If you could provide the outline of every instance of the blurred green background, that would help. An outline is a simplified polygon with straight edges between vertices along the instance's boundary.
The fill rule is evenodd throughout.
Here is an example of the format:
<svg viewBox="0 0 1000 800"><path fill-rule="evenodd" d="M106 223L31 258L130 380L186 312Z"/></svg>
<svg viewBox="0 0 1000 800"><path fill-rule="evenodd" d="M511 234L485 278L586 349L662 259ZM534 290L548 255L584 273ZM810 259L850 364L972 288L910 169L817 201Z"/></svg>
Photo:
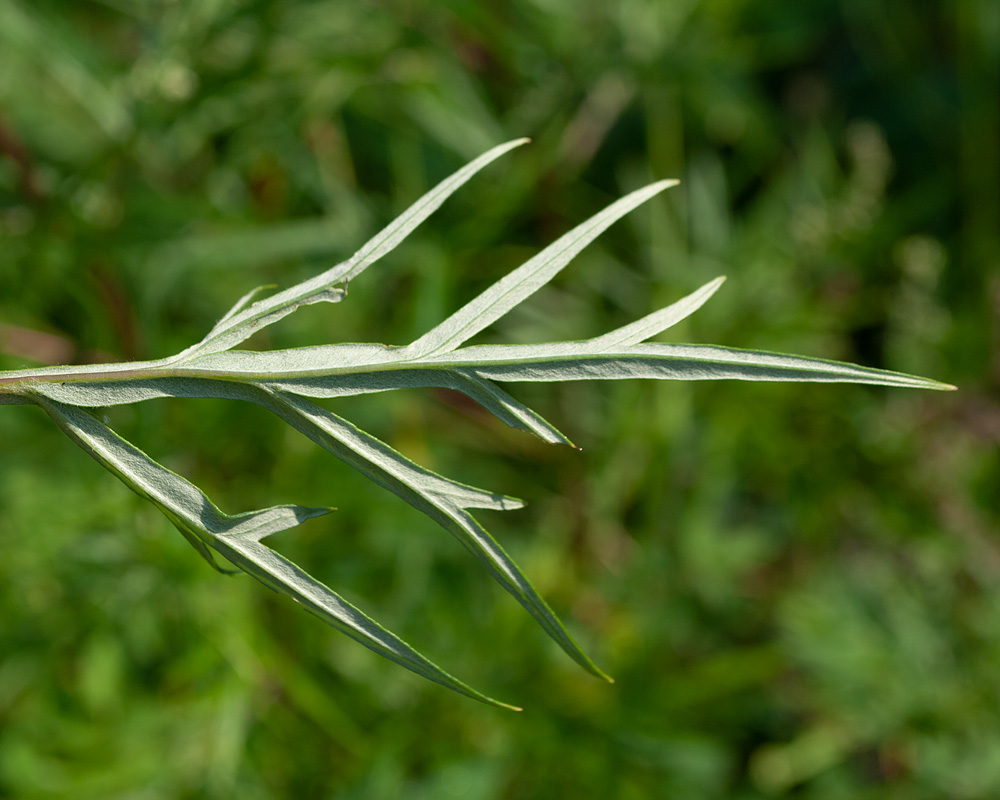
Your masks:
<svg viewBox="0 0 1000 800"><path fill-rule="evenodd" d="M680 177L684 183L618 223L555 281L479 341L533 342L593 336L666 304L721 273L727 286L670 339L780 350L923 374L960 386L952 395L843 386L719 383L509 385L585 448L579 453L534 442L444 391L355 398L335 408L428 467L529 501L525 511L479 514L617 683L604 686L575 667L444 531L260 410L220 401L158 401L108 412L113 426L233 512L287 501L341 510L274 541L277 547L464 680L527 710L504 713L451 694L375 656L249 579L215 575L158 513L114 480L30 406L0 409L0 796L23 798L769 798L991 798L1000 796L1000 324L1000 5L993 0L775 0L343 0L0 0L0 367L166 356L198 340L238 296L260 283L290 284L344 258L436 181L492 145L524 134L535 139L476 178L393 254L352 284L348 303L304 309L254 342L264 348L359 340L405 343L605 203L655 178Z"/></svg>

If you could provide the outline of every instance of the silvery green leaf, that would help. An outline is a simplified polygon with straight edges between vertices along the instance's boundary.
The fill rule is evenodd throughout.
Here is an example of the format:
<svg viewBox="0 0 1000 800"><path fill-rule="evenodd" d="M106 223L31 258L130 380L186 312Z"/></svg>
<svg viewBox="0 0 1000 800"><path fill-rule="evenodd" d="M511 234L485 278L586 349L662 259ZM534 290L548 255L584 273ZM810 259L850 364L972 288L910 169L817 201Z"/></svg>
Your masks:
<svg viewBox="0 0 1000 800"><path fill-rule="evenodd" d="M242 342L258 330L279 320L301 306L318 302L339 302L345 295L347 289L337 288L337 284L345 284L394 248L434 211L453 193L483 168L510 150L525 143L528 139L518 139L493 148L435 186L368 242L351 258L314 277L255 303L229 317L224 324L218 325L199 343L180 354L177 360L184 360L197 354L227 350Z"/></svg>
<svg viewBox="0 0 1000 800"><path fill-rule="evenodd" d="M509 426L530 432L547 442L555 444L563 444L577 448L567 437L539 414L514 398L499 386L481 377L471 370L456 369L435 371L431 374L442 376L439 386L454 389L464 393ZM454 383L444 383L449 378L454 378ZM431 371L421 370L425 375Z"/></svg>
<svg viewBox="0 0 1000 800"><path fill-rule="evenodd" d="M30 391L61 403L81 407L96 408L130 404L165 397L201 397L212 396L212 384L216 382L183 378L155 377L118 380L76 380L72 381L38 382L32 385Z"/></svg>
<svg viewBox="0 0 1000 800"><path fill-rule="evenodd" d="M523 503L518 499L482 490L450 480L419 466L388 445L327 410L303 398L277 391L247 387L248 398L270 410L373 481L390 490L427 513L427 503L450 504L460 508L480 508L498 510L511 510L523 507Z"/></svg>
<svg viewBox="0 0 1000 800"><path fill-rule="evenodd" d="M447 388L462 392L509 425L532 433L547 442L575 446L567 437L539 414L511 396L507 392L468 369L406 368L404 349L349 345L332 348L306 348L268 353L229 352L196 360L186 368L185 374L192 376L244 376L260 385L264 384L309 397L336 397L381 392L404 388ZM141 399L134 393L140 390L154 397L159 390L155 381L147 381L125 393L116 391L113 384L105 384L99 394L86 384L60 386L60 398L73 403L69 398L89 398L87 405L109 405ZM283 365L298 367L297 373L292 375L277 372ZM397 365L394 369L370 370L371 365Z"/></svg>
<svg viewBox="0 0 1000 800"><path fill-rule="evenodd" d="M187 361L173 370L174 374L192 377L209 377L228 376L241 379L267 380L272 377L278 379L291 375L344 374L413 363L406 348L369 344L340 344L315 346L269 351L251 351L233 350L201 356Z"/></svg>
<svg viewBox="0 0 1000 800"><path fill-rule="evenodd" d="M252 539L228 537L219 542L219 548L228 559L261 582L278 592L289 596L325 622L380 655L425 678L466 696L497 707L520 711L519 707L504 703L477 691L439 667L394 634L293 563L273 550Z"/></svg>
<svg viewBox="0 0 1000 800"><path fill-rule="evenodd" d="M204 357L174 371L178 376L240 379L269 384L305 396L326 396L339 380L353 374L366 373L372 388L384 380L387 386L394 385L391 377L381 377L395 371L430 369L462 370L493 381L539 381L641 378L698 380L725 378L759 381L777 380L862 383L928 389L950 389L949 385L918 377L828 360L714 346L649 343L623 345L609 351L601 341L588 340L536 345L498 345L476 346L411 358L409 348L357 345L322 346L270 352L233 351ZM421 385L418 377L413 376L407 385Z"/></svg>
<svg viewBox="0 0 1000 800"><path fill-rule="evenodd" d="M29 391L33 384L41 382L51 383L66 380L92 380L97 381L119 377L126 380L134 378L136 374L145 371L151 373L169 363L169 359L153 361L55 366L17 370L0 371L0 391Z"/></svg>
<svg viewBox="0 0 1000 800"><path fill-rule="evenodd" d="M85 410L58 402L42 395L35 395L33 399L78 445L134 491L160 508L192 543L200 542L199 552L206 556L205 545L213 547L216 538L222 536L250 537L256 539L296 526L307 519L327 513L333 509L296 506L279 506L236 515L225 515L194 485L159 464Z"/></svg>
<svg viewBox="0 0 1000 800"><path fill-rule="evenodd" d="M440 477L419 467L385 444L334 414L302 398L282 392L272 392L272 401L258 400L302 432L377 483L393 492L449 530L535 618L564 651L592 674L607 679L605 675L580 648L545 601L503 549L466 509L473 507L503 509L520 507L520 502L497 496L484 502L481 491L463 486L459 492L451 481L442 485Z"/></svg>
<svg viewBox="0 0 1000 800"><path fill-rule="evenodd" d="M642 342L676 324L695 312L719 289L726 278L722 276L711 281L692 293L671 305L650 314L632 323L603 335L588 340L588 348L594 351L609 351L620 347Z"/></svg>
<svg viewBox="0 0 1000 800"><path fill-rule="evenodd" d="M209 397L253 402L266 408L299 427L303 424L299 414L289 414L286 408L275 400L275 393L258 385L230 381L182 378L151 378L130 383L69 383L41 384L34 389L36 394L58 402L76 406L97 407L127 404L161 397ZM358 459L358 454L350 454L350 444L356 443L362 457L383 457L395 465L395 480L411 483L426 492L448 498L466 508L480 508L498 510L511 510L523 507L522 500L476 488L441 476L414 463L384 443L331 414L329 415L354 431L354 436L345 436L331 445L330 434L315 426L303 432L383 486ZM315 405L317 414L330 414Z"/></svg>
<svg viewBox="0 0 1000 800"><path fill-rule="evenodd" d="M273 288L273 285L261 285L251 290L238 300L215 325L206 336L205 340L212 339L215 334L226 327L226 324L238 313L245 309L252 299L262 291Z"/></svg>
<svg viewBox="0 0 1000 800"><path fill-rule="evenodd" d="M337 280L350 281L370 265L396 247L406 236L432 213L453 193L482 169L511 150L526 144L530 139L520 138L494 147L440 183L418 200L368 243L347 263L348 267Z"/></svg>
<svg viewBox="0 0 1000 800"><path fill-rule="evenodd" d="M517 709L480 693L449 674L292 562L261 543L265 537L292 527L333 509L296 506L281 506L235 515L224 514L194 485L159 464L86 411L38 395L35 400L74 441L131 489L157 506L208 561L217 568L211 550L221 555L229 562L275 591L290 597L329 624L375 652L426 678L467 696L495 706Z"/></svg>
<svg viewBox="0 0 1000 800"><path fill-rule="evenodd" d="M407 350L415 356L451 351L487 327L547 283L587 245L612 224L630 211L666 189L678 184L677 180L663 180L628 194L564 235L527 262L506 276L440 324L408 346Z"/></svg>
<svg viewBox="0 0 1000 800"><path fill-rule="evenodd" d="M329 375L277 380L268 385L302 396L329 398L374 393L406 388L445 388L462 392L509 426L530 432L547 442L575 446L567 437L539 414L511 396L502 388L466 369L407 368L402 367L391 370L338 373Z"/></svg>
<svg viewBox="0 0 1000 800"><path fill-rule="evenodd" d="M639 344L621 348L619 352L589 352L586 342L546 345L472 347L426 359L423 364L471 369L485 378L501 381L548 381L639 378L696 380L717 379L734 379L755 381L844 382L926 389L949 390L955 387L925 378L827 360L715 346L650 344Z"/></svg>
<svg viewBox="0 0 1000 800"><path fill-rule="evenodd" d="M393 492L451 532L532 615L571 657L596 676L607 677L579 647L552 610L523 573L500 546L466 509L473 508L508 510L522 507L521 501L449 480L417 465L384 443L334 414L300 397L251 385L219 381L194 381L178 379L161 379L156 391L163 395L217 396L254 402L268 409L375 482ZM45 396L45 402L53 402L51 396ZM48 393L54 387L42 387Z"/></svg>

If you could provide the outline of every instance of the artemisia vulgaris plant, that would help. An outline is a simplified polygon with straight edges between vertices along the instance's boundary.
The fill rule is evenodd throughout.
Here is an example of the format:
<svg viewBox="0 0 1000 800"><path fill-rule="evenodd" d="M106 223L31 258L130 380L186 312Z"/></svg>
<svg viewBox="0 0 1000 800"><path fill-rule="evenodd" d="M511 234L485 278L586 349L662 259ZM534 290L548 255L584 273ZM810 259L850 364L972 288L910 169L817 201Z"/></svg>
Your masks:
<svg viewBox="0 0 1000 800"><path fill-rule="evenodd" d="M587 340L533 345L463 346L469 340L544 285L596 236L629 211L677 183L666 179L632 192L580 224L409 345L336 344L263 352L235 349L251 335L307 304L342 302L350 282L397 245L466 181L493 161L527 140L516 140L490 150L433 188L349 259L308 280L259 300L259 288L242 297L201 341L172 357L156 360L0 372L0 404L33 404L41 407L68 436L131 489L158 507L208 562L223 572L242 571L302 604L321 619L386 658L462 694L491 704L512 708L481 693L446 672L352 604L264 543L265 538L332 509L284 505L232 515L222 512L197 486L162 466L119 435L89 409L167 397L227 398L261 405L384 488L396 494L454 535L580 667L600 678L608 678L581 649L520 569L471 513L473 509L513 509L523 505L519 500L457 482L425 469L314 400L411 387L445 387L463 392L507 424L530 432L551 443L570 443L560 431L497 384L520 381L651 379L851 382L923 389L954 388L929 379L831 361L715 346L647 343L648 339L693 313L722 285L719 277L676 303L616 330Z"/></svg>

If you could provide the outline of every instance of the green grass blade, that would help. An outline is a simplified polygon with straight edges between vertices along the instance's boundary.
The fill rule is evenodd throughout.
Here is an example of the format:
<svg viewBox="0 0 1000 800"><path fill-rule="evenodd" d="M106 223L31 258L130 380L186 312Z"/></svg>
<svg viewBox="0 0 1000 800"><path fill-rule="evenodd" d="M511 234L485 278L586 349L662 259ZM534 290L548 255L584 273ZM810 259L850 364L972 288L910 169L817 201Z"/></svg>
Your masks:
<svg viewBox="0 0 1000 800"><path fill-rule="evenodd" d="M630 211L666 189L676 185L679 181L665 180L650 185L623 197L561 237L527 262L506 276L405 349L416 357L453 350L474 335L487 327L544 285L572 260L575 255L612 224Z"/></svg>

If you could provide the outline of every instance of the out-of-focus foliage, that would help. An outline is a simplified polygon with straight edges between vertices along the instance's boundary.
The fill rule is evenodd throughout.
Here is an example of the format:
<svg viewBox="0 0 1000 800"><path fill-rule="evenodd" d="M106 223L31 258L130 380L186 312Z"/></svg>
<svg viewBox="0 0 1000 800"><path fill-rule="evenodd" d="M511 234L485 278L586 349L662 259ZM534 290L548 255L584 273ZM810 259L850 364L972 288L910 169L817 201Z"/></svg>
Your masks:
<svg viewBox="0 0 1000 800"><path fill-rule="evenodd" d="M197 341L234 296L267 281L288 285L347 255L435 181L492 144L526 134L536 142L505 163L502 178L475 182L356 287L334 317L305 310L257 342L271 348L343 339L407 341L612 198L656 178L682 177L683 187L633 215L484 341L525 342L591 336L640 316L723 272L730 282L675 338L798 352L929 375L961 386L952 396L852 387L716 384L522 386L518 394L564 421L581 454L548 447L489 420L447 392L353 399L335 407L423 463L529 500L528 508L488 524L618 682L609 688L568 666L515 603L481 578L454 541L257 410L219 401L158 401L108 414L123 434L206 488L228 512L281 502L336 503L341 510L275 543L424 650L528 708L519 716L463 701L370 655L251 582L214 575L145 503L105 475L29 406L0 414L0 793L16 797L624 798L985 798L1000 795L1000 398L1000 106L1000 6L991 0L944 3L528 0L488 2L92 1L0 0L0 367L165 356ZM245 475L248 458L271 468Z"/></svg>

